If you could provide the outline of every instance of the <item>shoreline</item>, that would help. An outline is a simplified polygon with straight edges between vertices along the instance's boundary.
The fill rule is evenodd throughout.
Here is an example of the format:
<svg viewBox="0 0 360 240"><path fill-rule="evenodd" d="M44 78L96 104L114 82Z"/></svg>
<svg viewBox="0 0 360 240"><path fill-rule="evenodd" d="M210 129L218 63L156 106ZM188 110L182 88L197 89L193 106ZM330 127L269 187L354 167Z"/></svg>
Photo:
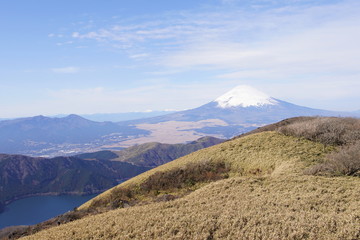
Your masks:
<svg viewBox="0 0 360 240"><path fill-rule="evenodd" d="M44 196L61 196L65 195L72 196L82 196L95 194L99 194L107 190L108 189L102 189L104 190L100 190L91 192L60 192L62 193L56 192L38 193L33 194L29 194L15 197L11 199L4 202L0 202L0 214L1 214L5 211L7 206L12 203L18 200L19 200L31 197Z"/></svg>
<svg viewBox="0 0 360 240"><path fill-rule="evenodd" d="M123 182L128 180L130 178L123 178L117 180L117 184L109 188L88 192L80 192L76 191L68 192L50 192L40 193L26 194L21 196L17 196L3 202L0 202L0 214L4 212L5 211L7 206L13 202L17 201L18 200L31 197L42 196L55 196L68 195L81 196L95 194L99 194Z"/></svg>

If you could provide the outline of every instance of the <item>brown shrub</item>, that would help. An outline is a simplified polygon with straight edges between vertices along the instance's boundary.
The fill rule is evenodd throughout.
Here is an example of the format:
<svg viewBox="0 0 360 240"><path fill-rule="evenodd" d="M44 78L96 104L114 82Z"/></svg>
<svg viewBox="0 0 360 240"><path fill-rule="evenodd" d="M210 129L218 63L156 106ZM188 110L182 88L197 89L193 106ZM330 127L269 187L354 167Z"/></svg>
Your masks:
<svg viewBox="0 0 360 240"><path fill-rule="evenodd" d="M185 189L190 190L191 187L200 182L208 182L217 180L227 178L230 168L223 162L200 161L200 162L189 163L182 167L162 172L156 172L150 176L142 183L138 186L133 186L126 188L119 187L112 190L110 194L105 197L98 199L94 199L89 207L89 211L101 211L101 209L112 209L121 208L134 205L138 202L139 198L148 197L155 197L162 191Z"/></svg>
<svg viewBox="0 0 360 240"><path fill-rule="evenodd" d="M289 124L278 128L277 131L283 134L298 137L303 137L309 140L316 141L322 143L326 145L341 145L352 144L359 140L360 140L360 119L352 118L321 117L316 117L318 118L307 119Z"/></svg>
<svg viewBox="0 0 360 240"><path fill-rule="evenodd" d="M163 172L157 172L149 177L145 182L140 185L141 189L148 192L151 191L185 188L193 186L197 183L202 182L208 182L226 178L228 177L227 173L230 169L226 166L224 162L217 162L203 161L199 162L189 163L183 167Z"/></svg>
<svg viewBox="0 0 360 240"><path fill-rule="evenodd" d="M316 117L306 117L302 116L304 117L297 117L289 118L282 120L282 121L260 127L251 131L247 132L233 138L234 139L240 138L254 134L259 133L270 131L276 131L281 127L289 125L294 123L307 121L310 120L314 119Z"/></svg>
<svg viewBox="0 0 360 240"><path fill-rule="evenodd" d="M173 195L169 194L165 194L163 195L162 195L156 199L156 202L165 202L175 200L177 197Z"/></svg>
<svg viewBox="0 0 360 240"><path fill-rule="evenodd" d="M134 200L134 194L135 196L134 190L132 190L128 188L114 188L111 193L106 198L94 199L91 204L88 210L91 212L91 211L98 210L102 208L113 209L119 208L123 208L131 205Z"/></svg>
<svg viewBox="0 0 360 240"><path fill-rule="evenodd" d="M354 176L360 176L360 140L354 144L347 146L342 147L338 152L333 152L327 156L327 160L323 163L318 164L306 170L305 173L315 175L324 175L337 176L341 175Z"/></svg>

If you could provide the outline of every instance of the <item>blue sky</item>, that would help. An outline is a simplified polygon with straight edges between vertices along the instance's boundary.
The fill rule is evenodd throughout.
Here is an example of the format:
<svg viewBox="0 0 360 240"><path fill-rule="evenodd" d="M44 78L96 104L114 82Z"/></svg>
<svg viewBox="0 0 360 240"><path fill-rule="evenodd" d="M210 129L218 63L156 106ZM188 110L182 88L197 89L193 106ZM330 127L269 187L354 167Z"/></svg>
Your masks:
<svg viewBox="0 0 360 240"><path fill-rule="evenodd" d="M173 109L181 110L196 107L211 101L237 85L247 84L257 88L276 98L306 106L334 110L360 110L360 2L356 0L329 0L325 1L295 0L178 0L117 0L96 1L92 0L60 1L38 0L17 0L13 1L0 1L0 110L0 118L39 115L102 113Z"/></svg>

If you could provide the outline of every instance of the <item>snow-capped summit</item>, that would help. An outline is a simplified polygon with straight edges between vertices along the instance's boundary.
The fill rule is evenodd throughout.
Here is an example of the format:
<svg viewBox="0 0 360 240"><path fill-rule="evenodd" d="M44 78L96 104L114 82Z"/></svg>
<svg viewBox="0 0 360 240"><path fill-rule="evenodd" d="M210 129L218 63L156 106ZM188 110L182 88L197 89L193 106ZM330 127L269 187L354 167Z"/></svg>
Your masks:
<svg viewBox="0 0 360 240"><path fill-rule="evenodd" d="M222 108L239 107L258 107L266 105L275 105L279 103L277 101L266 94L250 86L244 85L240 85L231 90L218 98L214 102L218 102L218 107Z"/></svg>

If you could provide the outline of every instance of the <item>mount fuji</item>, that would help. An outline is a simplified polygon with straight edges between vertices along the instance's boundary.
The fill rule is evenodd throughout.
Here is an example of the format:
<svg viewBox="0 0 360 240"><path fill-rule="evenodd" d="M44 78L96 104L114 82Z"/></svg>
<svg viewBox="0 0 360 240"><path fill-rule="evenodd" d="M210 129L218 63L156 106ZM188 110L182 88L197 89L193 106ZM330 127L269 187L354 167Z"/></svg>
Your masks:
<svg viewBox="0 0 360 240"><path fill-rule="evenodd" d="M254 129L261 126L279 121L287 118L299 116L360 116L355 112L338 112L311 108L297 105L274 98L250 86L244 85L240 85L221 96L210 102L197 108L192 109L156 117L120 123L123 124L129 124L141 129L146 130L156 129L156 126L167 126L171 125L174 128L178 128L177 124L183 126L185 122L189 123L189 128L183 127L179 131L194 131L195 135L207 134L212 136L229 138ZM201 123L197 128L194 123Z"/></svg>

